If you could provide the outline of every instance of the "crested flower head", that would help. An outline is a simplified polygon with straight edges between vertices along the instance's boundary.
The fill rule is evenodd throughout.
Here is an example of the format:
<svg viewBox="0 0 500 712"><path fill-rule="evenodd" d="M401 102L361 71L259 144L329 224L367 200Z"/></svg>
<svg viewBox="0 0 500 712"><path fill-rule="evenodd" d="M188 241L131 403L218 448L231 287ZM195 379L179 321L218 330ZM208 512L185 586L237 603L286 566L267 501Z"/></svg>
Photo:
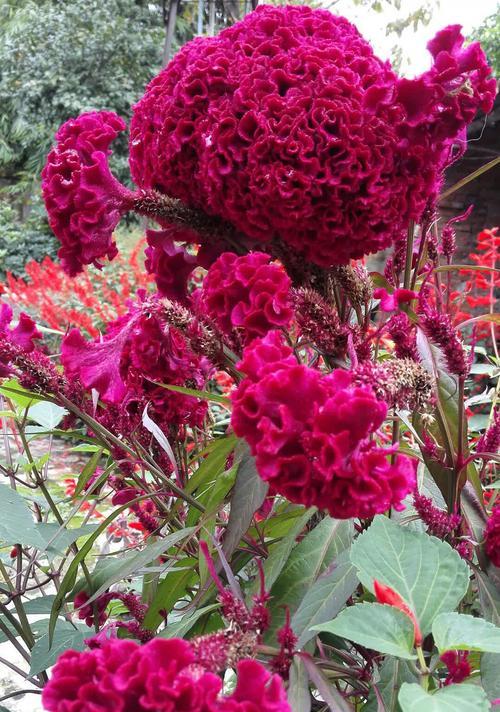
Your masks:
<svg viewBox="0 0 500 712"><path fill-rule="evenodd" d="M281 678L277 675L271 676L261 664L251 659L241 660L237 665L238 680L234 692L227 696L222 694L222 682L218 676L200 665L195 651L189 642L177 638L167 639L157 638L141 646L130 640L112 638L99 643L93 649L82 652L70 650L61 655L43 692L43 707L50 712L98 709L113 712L145 712L153 710L163 712L290 712Z"/></svg>
<svg viewBox="0 0 500 712"><path fill-rule="evenodd" d="M118 182L111 173L108 165L109 145L126 126L122 119L112 112L91 112L70 120L63 124L56 135L56 145L49 154L42 175L42 190L51 228L62 244L59 253L64 269L71 275L76 275L85 265L92 264L99 267L101 258L113 259L118 252L113 239L113 232L122 215L132 208L133 194Z"/></svg>
<svg viewBox="0 0 500 712"><path fill-rule="evenodd" d="M484 54L477 43L464 48L459 26L445 28L428 46L434 61L431 70L414 80L399 79L388 63L380 60L350 22L325 10L296 6L276 7L262 6L217 36L198 38L185 45L168 66L150 83L142 99L136 104L131 125L130 160L133 179L142 190L156 189L227 221L243 234L262 243L277 239L303 254L307 260L323 266L341 264L388 246L406 228L409 219L418 219L428 202L434 198L454 144L479 108L490 111L496 90Z"/></svg>
<svg viewBox="0 0 500 712"><path fill-rule="evenodd" d="M233 253L227 252L221 255L209 269L204 281L201 299L202 306L223 332L230 334L236 328L247 342L258 336L264 336L269 330L288 326L293 316L290 293L291 281L282 267L272 262L272 258L265 253L255 252L239 257Z"/></svg>
<svg viewBox="0 0 500 712"><path fill-rule="evenodd" d="M294 502L325 509L335 518L370 517L391 507L400 508L402 499L414 488L415 474L413 463L404 456L397 456L391 464L387 458L394 450L378 448L369 438L380 428L387 413L387 405L378 398L369 386L356 386L353 381L353 374L339 369L326 376L316 370L297 363L293 354L276 332L271 332L263 339L256 339L245 351L239 369L248 376L232 394L233 405L232 422L235 433L247 440L255 457L259 475L272 486L274 490Z"/></svg>
<svg viewBox="0 0 500 712"><path fill-rule="evenodd" d="M485 532L485 551L490 560L495 566L500 568L500 506L493 507L493 509L486 525Z"/></svg>

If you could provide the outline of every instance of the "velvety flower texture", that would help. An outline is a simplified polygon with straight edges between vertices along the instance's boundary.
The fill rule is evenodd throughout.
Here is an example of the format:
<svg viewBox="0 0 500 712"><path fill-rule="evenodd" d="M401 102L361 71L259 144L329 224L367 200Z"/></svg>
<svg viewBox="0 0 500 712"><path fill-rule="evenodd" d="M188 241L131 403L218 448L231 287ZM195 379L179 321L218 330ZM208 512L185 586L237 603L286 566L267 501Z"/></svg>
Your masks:
<svg viewBox="0 0 500 712"><path fill-rule="evenodd" d="M500 505L493 508L485 529L485 550L488 557L495 566L500 567Z"/></svg>
<svg viewBox="0 0 500 712"><path fill-rule="evenodd" d="M171 425L185 423L192 425L200 425L206 412L206 403L189 396L169 391L151 381L185 386L187 381L193 388L202 389L210 371L210 365L190 350L182 334L163 320L161 314L161 302L155 298L132 305L127 314L108 325L108 330L102 341L86 342L78 329L72 329L63 341L61 359L68 377L78 378L87 389L95 388L104 402L120 406L130 414L140 417L145 407L149 403L149 415L159 424Z"/></svg>
<svg viewBox="0 0 500 712"><path fill-rule="evenodd" d="M0 302L0 377L8 377L12 372L10 364L10 357L14 351L20 350L25 353L30 353L34 351L35 347L34 341L42 338L42 334L38 330L34 321L24 312L20 314L18 322L14 328L10 326L13 316L12 308L6 303Z"/></svg>
<svg viewBox="0 0 500 712"><path fill-rule="evenodd" d="M153 274L158 290L161 295L182 303L186 302L188 297L187 286L188 278L197 264L196 257L188 253L183 247L176 245L169 230L147 230L146 234L148 246L145 251L146 257L145 265L148 273Z"/></svg>
<svg viewBox="0 0 500 712"><path fill-rule="evenodd" d="M239 257L234 253L224 252L210 268L204 280L201 298L201 305L206 308L208 315L216 322L223 332L230 334L234 328L241 332L245 340L249 341L258 336L263 336L270 330L289 325L293 316L290 293L291 281L281 266L272 262L272 258L265 253L255 252Z"/></svg>
<svg viewBox="0 0 500 712"><path fill-rule="evenodd" d="M238 681L234 692L228 696L221 696L222 680L216 675L207 671L197 663L196 656L189 642L178 639L156 639L141 646L130 640L111 639L97 648L84 652L68 651L61 655L53 670L51 678L44 689L42 699L44 707L49 712L88 712L92 710L118 712L290 712L282 682L278 675L271 676L260 663L249 659L239 662L237 667Z"/></svg>
<svg viewBox="0 0 500 712"><path fill-rule="evenodd" d="M339 264L385 247L405 228L410 218L419 218L428 201L434 198L453 143L459 139L478 108L490 111L495 93L495 84L480 46L476 42L464 49L459 25L441 31L428 46L434 61L433 68L414 80L398 79L388 63L380 60L350 22L325 10L296 6L280 7L262 6L216 37L197 38L187 44L149 85L143 98L136 104L131 124L130 163L134 181L142 189L153 189L180 198L183 202L229 221L246 236L265 242L279 238L311 261L324 266Z"/></svg>
<svg viewBox="0 0 500 712"><path fill-rule="evenodd" d="M110 171L108 165L109 145L126 126L122 119L112 112L103 111L84 114L63 124L56 134L56 145L48 155L46 164L42 172L42 190L51 228L62 244L58 254L66 271L71 275L76 275L85 265L92 264L100 267L100 260L105 257L111 259L118 253L113 238L113 231L124 213L131 209L133 202L133 194L120 184Z"/></svg>
<svg viewBox="0 0 500 712"><path fill-rule="evenodd" d="M247 377L233 393L232 425L236 434L246 439L255 457L259 475L278 492L293 502L316 506L337 518L370 517L391 507L400 508L402 499L415 487L415 470L411 460L399 454L392 465L386 457L394 452L393 448L379 448L369 438L382 424L387 412L386 404L378 400L370 387L353 385L353 374L339 369L327 375L298 363L279 332L271 332L263 339L256 339L246 350L238 367Z"/></svg>

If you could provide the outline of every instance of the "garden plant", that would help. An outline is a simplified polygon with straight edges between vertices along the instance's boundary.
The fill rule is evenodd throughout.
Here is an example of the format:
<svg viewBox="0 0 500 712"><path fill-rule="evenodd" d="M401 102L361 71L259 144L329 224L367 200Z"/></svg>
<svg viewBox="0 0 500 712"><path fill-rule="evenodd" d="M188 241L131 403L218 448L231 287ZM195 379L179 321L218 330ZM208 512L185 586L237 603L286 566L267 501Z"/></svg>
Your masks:
<svg viewBox="0 0 500 712"><path fill-rule="evenodd" d="M215 37L198 37L183 47L134 105L129 130L130 187L121 183L108 166L114 140L128 127L111 111L83 113L60 126L42 172L42 192L51 228L60 243L59 262L30 263L25 280L7 276L0 308L0 386L4 452L0 464L0 635L17 657L1 659L50 712L453 712L483 712L500 704L500 547L498 375L500 364L495 337L498 229L486 225L469 264L455 264L456 222L466 220L472 208L446 222L439 217L439 202L461 186L443 189L446 168L467 151L466 129L479 112L491 112L497 87L479 43L465 44L458 24L444 28L428 45L431 68L415 79L400 78L345 18L303 6L261 7ZM128 213L138 214L146 230L145 267L120 256L112 233ZM57 480L49 476L53 447L61 440L85 461L81 469ZM95 293L85 273L103 268Z"/></svg>

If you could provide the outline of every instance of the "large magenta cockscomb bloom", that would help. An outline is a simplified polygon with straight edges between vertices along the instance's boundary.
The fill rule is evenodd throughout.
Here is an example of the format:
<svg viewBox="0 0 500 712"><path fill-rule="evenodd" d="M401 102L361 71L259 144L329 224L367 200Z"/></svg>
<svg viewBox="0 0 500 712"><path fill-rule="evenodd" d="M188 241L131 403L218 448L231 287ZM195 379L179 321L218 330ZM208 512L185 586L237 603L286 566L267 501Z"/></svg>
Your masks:
<svg viewBox="0 0 500 712"><path fill-rule="evenodd" d="M211 318L216 322L223 332L230 334L234 328L241 332L245 341L249 341L258 336L264 336L269 330L289 326L293 315L290 293L291 281L281 266L272 262L272 258L265 253L255 252L239 257L235 253L226 252L221 255L209 269L203 283L201 303Z"/></svg>
<svg viewBox="0 0 500 712"><path fill-rule="evenodd" d="M394 451L377 447L370 438L382 424L387 412L387 405L376 398L372 389L366 386L354 386L351 372L337 370L327 375L298 363L278 332L271 332L263 339L257 339L246 349L239 369L247 376L233 393L232 425L236 434L246 439L255 457L259 475L278 492L292 501L309 506L314 505L338 518L370 517L391 507L400 508L402 500L415 486L415 471L412 461L403 456L397 456L391 465L387 457Z"/></svg>
<svg viewBox="0 0 500 712"><path fill-rule="evenodd" d="M500 567L500 505L493 508L485 529L485 551L490 560L495 566Z"/></svg>
<svg viewBox="0 0 500 712"><path fill-rule="evenodd" d="M153 298L132 305L126 315L108 325L107 333L101 341L87 342L77 329L72 329L63 341L61 358L67 377L78 378L86 388L97 390L102 401L117 406L131 414L140 418L147 404L152 418L161 425L183 424L200 425L206 412L206 403L190 396L172 392L157 384L167 384L183 386L188 382L191 387L202 389L210 373L210 364L190 350L183 335L162 318L161 300Z"/></svg>
<svg viewBox="0 0 500 712"><path fill-rule="evenodd" d="M103 258L111 259L118 253L113 237L113 232L123 214L132 208L133 196L111 173L108 165L109 145L126 126L122 119L112 112L91 112L70 120L61 126L56 135L56 145L48 155L46 164L42 172L42 190L51 228L62 244L59 253L64 269L71 275L75 275L82 270L84 265L92 264L99 266Z"/></svg>
<svg viewBox="0 0 500 712"><path fill-rule="evenodd" d="M459 26L452 26L438 34L429 45L434 67L415 80L398 79L388 63L380 60L350 22L327 11L298 6L278 7L263 6L217 36L198 38L184 46L169 65L150 83L143 98L136 104L131 125L130 162L133 177L140 189L154 189L182 199L186 203L227 220L242 233L265 243L278 238L311 261L324 266L342 263L388 246L412 218L418 219L429 200L434 198L453 143L459 139L478 108L490 111L496 90L484 54L477 43L464 48Z"/></svg>
<svg viewBox="0 0 500 712"><path fill-rule="evenodd" d="M157 638L141 646L130 640L110 639L98 647L85 652L67 651L60 656L53 670L51 678L44 689L42 699L44 707L49 712L87 712L91 709L113 712L213 712L290 712L282 680L276 675L271 676L260 663L253 660L242 660L237 665L238 681L234 692L228 696L221 695L222 681L218 676L199 665L196 654L190 644L185 640Z"/></svg>

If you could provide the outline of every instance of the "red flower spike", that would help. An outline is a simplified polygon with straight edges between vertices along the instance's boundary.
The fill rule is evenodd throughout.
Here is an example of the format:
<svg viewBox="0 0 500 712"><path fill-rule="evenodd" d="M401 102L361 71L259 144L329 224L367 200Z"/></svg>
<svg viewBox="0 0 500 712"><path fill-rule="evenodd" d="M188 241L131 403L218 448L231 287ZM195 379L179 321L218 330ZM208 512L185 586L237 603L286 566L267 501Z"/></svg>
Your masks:
<svg viewBox="0 0 500 712"><path fill-rule="evenodd" d="M396 591L390 587L374 580L374 590L377 601L382 604L390 605L400 610L408 616L412 622L414 627L414 646L419 647L422 645L423 637L418 623L415 614L408 605Z"/></svg>

